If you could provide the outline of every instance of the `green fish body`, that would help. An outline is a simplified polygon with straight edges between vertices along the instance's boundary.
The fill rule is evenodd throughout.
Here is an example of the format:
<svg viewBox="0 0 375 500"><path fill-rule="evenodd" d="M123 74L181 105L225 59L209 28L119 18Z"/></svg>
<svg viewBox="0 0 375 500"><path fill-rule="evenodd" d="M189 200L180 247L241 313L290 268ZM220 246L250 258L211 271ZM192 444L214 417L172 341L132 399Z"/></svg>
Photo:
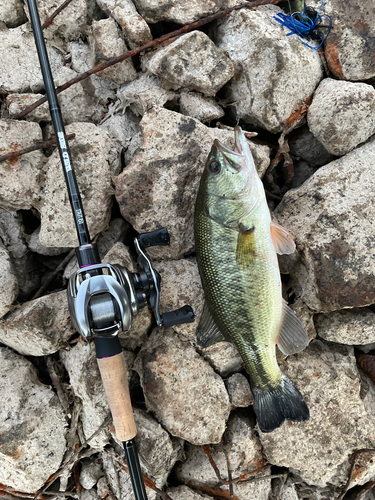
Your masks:
<svg viewBox="0 0 375 500"><path fill-rule="evenodd" d="M200 183L195 210L195 241L198 263L206 301L197 332L198 339L204 347L223 340L230 340L235 344L248 371L255 400L254 408L260 429L264 432L269 432L280 426L285 419L300 421L309 419L309 411L301 395L290 380L281 372L276 360L275 342L285 354L298 352L308 345L308 337L297 317L282 299L280 275L276 253L292 253L296 247L288 231L272 222L262 183L257 173L247 141L241 129L235 127L235 150L231 151L216 140L210 154Z"/></svg>

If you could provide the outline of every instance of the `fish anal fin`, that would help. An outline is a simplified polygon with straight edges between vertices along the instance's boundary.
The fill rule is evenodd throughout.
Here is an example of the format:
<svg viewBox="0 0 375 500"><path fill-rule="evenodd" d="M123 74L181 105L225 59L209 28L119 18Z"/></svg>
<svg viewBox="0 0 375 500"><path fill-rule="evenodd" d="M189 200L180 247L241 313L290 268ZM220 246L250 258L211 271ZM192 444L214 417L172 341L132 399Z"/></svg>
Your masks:
<svg viewBox="0 0 375 500"><path fill-rule="evenodd" d="M210 346L216 343L228 340L221 332L217 326L209 310L206 302L205 302L202 314L197 329L197 339L199 343L205 348Z"/></svg>
<svg viewBox="0 0 375 500"><path fill-rule="evenodd" d="M253 262L255 255L255 228L253 227L246 229L241 223L238 236L237 243L236 256L236 260L239 265L246 266Z"/></svg>
<svg viewBox="0 0 375 500"><path fill-rule="evenodd" d="M283 300L283 319L280 332L276 342L279 348L285 355L289 355L297 353L303 350L309 343L309 338L301 322L292 309Z"/></svg>
<svg viewBox="0 0 375 500"><path fill-rule="evenodd" d="M271 236L276 252L281 255L284 254L290 254L294 253L296 247L292 236L289 231L275 222L271 222L270 228L271 230Z"/></svg>

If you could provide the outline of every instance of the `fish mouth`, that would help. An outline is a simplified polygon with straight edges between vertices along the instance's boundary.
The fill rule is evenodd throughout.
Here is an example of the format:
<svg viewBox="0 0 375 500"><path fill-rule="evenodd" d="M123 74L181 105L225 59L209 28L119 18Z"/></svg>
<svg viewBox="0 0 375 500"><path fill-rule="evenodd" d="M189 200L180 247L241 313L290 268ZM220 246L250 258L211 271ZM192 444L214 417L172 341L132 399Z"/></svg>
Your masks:
<svg viewBox="0 0 375 500"><path fill-rule="evenodd" d="M227 169L232 173L238 173L245 165L245 159L242 153L235 150L231 150L216 139L213 146L212 151L213 155L220 161L221 160L223 161Z"/></svg>

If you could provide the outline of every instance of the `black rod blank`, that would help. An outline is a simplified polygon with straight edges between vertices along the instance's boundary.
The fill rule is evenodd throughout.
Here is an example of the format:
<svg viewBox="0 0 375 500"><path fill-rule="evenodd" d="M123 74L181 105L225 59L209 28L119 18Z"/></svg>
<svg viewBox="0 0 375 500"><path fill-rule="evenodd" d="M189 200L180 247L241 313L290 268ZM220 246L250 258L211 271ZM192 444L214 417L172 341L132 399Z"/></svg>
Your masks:
<svg viewBox="0 0 375 500"><path fill-rule="evenodd" d="M72 211L80 245L90 244L90 237L83 209L82 201L80 195L77 182L74 171L70 152L61 113L60 107L58 102L51 70L45 43L43 36L37 5L35 0L27 0L28 7L30 14L39 60L49 104L50 112L58 144L58 148L60 156Z"/></svg>
<svg viewBox="0 0 375 500"><path fill-rule="evenodd" d="M129 472L132 484L135 497L136 500L147 500L147 497L141 469L139 461L135 442L131 440L123 442L127 464L129 468Z"/></svg>

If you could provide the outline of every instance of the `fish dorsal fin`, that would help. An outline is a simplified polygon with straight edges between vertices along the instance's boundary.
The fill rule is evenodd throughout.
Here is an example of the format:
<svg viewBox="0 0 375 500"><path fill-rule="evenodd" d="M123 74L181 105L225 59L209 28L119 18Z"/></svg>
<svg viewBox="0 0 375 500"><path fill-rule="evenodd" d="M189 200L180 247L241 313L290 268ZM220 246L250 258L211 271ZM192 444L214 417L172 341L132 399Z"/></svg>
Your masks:
<svg viewBox="0 0 375 500"><path fill-rule="evenodd" d="M271 232L272 241L274 245L276 252L281 255L284 254L292 254L295 250L296 246L292 236L287 229L272 221L270 226Z"/></svg>
<svg viewBox="0 0 375 500"><path fill-rule="evenodd" d="M239 265L246 266L250 264L254 260L255 254L255 228L251 227L250 229L246 229L244 226L240 225L238 237L237 242L236 256L236 260Z"/></svg>
<svg viewBox="0 0 375 500"><path fill-rule="evenodd" d="M280 332L276 342L279 348L285 355L289 355L297 353L303 350L309 343L309 338L301 322L292 309L287 304L283 299L283 319Z"/></svg>
<svg viewBox="0 0 375 500"><path fill-rule="evenodd" d="M228 341L225 337L220 331L215 322L209 310L206 301L203 308L202 315L199 322L197 330L197 339L200 344L205 348L222 341Z"/></svg>

